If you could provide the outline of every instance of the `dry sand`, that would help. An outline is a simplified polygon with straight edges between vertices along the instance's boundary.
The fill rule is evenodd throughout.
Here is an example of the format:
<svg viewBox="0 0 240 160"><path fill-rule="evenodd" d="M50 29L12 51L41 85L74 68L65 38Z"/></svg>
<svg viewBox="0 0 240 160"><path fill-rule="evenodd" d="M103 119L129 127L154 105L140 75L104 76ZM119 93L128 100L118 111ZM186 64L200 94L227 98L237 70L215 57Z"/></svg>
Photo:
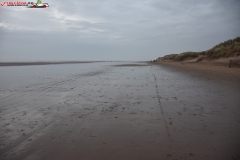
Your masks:
<svg viewBox="0 0 240 160"><path fill-rule="evenodd" d="M201 77L209 77L214 78L215 76L215 79L220 81L225 80L229 81L229 82L233 83L237 82L238 84L240 81L240 69L238 68L229 68L229 60L227 59L223 59L225 60L210 61L200 62L195 63L183 62L166 62L162 61L157 63L152 63L155 64L159 64L165 66L166 66L177 69L184 72L188 72L197 74Z"/></svg>
<svg viewBox="0 0 240 160"><path fill-rule="evenodd" d="M165 63L159 64L143 63L142 65L132 64L112 64L107 67L82 74L75 74L60 80L54 80L29 86L28 88L20 87L13 90L2 90L0 94L0 117L1 121L0 140L0 159L52 159L73 159L92 160L96 159L103 160L109 159L120 160L144 160L148 159L155 160L163 159L176 160L196 159L219 160L231 160L240 159L240 104L239 69L228 69L227 67L189 64Z"/></svg>

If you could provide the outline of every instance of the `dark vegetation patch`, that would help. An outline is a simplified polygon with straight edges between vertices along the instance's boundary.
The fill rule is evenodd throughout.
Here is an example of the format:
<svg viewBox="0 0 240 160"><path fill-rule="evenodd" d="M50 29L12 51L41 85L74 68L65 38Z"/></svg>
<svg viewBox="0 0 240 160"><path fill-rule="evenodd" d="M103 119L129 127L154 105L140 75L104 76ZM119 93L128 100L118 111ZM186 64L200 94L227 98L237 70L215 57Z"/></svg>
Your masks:
<svg viewBox="0 0 240 160"><path fill-rule="evenodd" d="M228 40L219 44L208 50L199 52L194 52L188 51L190 52L184 52L179 54L175 54L165 55L165 56L158 59L156 60L164 60L177 61L181 61L196 58L201 55L207 60L211 60L221 58L227 58L235 56L240 56L240 37L236 37L238 38Z"/></svg>

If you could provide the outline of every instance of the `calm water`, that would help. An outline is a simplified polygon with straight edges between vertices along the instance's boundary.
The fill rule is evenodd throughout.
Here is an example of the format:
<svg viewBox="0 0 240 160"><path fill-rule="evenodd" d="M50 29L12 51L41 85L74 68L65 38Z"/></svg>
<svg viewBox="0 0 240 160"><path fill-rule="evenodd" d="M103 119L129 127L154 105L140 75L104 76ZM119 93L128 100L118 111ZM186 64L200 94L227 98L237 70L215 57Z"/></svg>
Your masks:
<svg viewBox="0 0 240 160"><path fill-rule="evenodd" d="M113 63L109 62L98 62L94 63L90 63L68 64L46 65L19 66L14 66L0 67L0 90L11 89L13 89L17 87L26 87L33 84L38 83L43 83L48 82L52 80L58 80L77 74L81 74L90 72L98 70L100 70L113 64L119 64L116 62Z"/></svg>

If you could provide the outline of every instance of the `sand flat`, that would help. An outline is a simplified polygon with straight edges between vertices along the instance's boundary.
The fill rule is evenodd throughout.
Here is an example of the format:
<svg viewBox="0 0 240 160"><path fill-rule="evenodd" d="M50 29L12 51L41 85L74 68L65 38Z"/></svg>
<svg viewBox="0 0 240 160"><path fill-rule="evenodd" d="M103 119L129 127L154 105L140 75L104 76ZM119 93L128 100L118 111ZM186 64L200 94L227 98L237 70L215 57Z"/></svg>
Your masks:
<svg viewBox="0 0 240 160"><path fill-rule="evenodd" d="M118 159L191 159L240 159L240 118L240 97L240 91L236 78L228 78L227 82L222 73L212 74L214 72L202 70L182 68L165 64L157 65L148 63L136 64L113 62L114 63L85 64L90 66L84 70L77 70L63 75L59 78L55 78L56 70L52 73L52 78L42 83L37 82L33 79L28 87L20 85L14 88L2 89L0 93L0 116L2 129L0 130L1 142L0 155L2 159ZM76 69L76 65L72 66Z"/></svg>

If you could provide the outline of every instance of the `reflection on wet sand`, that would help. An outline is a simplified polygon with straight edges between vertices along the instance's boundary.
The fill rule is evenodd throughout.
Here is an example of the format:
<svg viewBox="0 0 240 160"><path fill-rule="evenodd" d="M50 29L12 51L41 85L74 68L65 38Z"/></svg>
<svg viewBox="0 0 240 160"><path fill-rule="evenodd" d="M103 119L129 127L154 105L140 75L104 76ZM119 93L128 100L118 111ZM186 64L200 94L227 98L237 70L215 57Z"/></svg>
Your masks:
<svg viewBox="0 0 240 160"><path fill-rule="evenodd" d="M47 80L32 78L27 84L21 85L22 78L16 78L11 84L20 83L13 88L5 82L7 87L3 87L0 91L0 123L1 127L0 134L0 152L1 159L116 159L180 159L238 159L240 146L239 130L240 126L239 118L240 92L235 83L230 83L209 77L205 77L195 72L186 72L166 66L143 63L125 63L117 62L107 63L80 64L68 65L69 69L60 75L61 66L52 69L50 65L39 69L49 67L50 74L41 73L39 77L44 76ZM32 72L36 72L39 68L34 68ZM25 77L31 76L27 71Z"/></svg>

